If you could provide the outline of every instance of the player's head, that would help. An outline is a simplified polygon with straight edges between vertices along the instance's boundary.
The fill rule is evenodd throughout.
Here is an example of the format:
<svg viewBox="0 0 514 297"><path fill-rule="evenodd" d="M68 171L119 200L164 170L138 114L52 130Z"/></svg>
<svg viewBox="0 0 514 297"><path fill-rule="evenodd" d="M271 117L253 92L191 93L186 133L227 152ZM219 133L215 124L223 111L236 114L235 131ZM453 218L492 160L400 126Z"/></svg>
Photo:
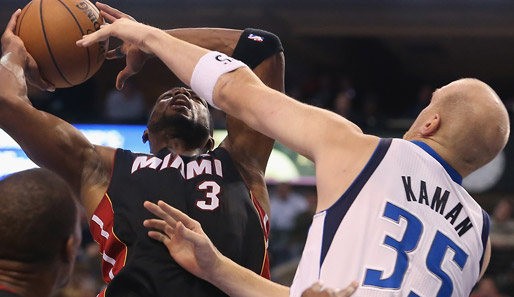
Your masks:
<svg viewBox="0 0 514 297"><path fill-rule="evenodd" d="M143 141L150 140L150 147L152 152L156 152L164 147L169 145L171 140L179 140L186 150L200 149L201 152L205 152L213 148L214 142L212 138L213 130L212 119L210 115L207 103L195 93L192 90L181 87L176 87L164 93L157 99L148 122L148 128L143 136Z"/></svg>
<svg viewBox="0 0 514 297"><path fill-rule="evenodd" d="M482 81L470 78L455 81L437 90L433 94L430 104L421 112L416 120L404 137L409 140L416 140L431 139L444 149L443 155L451 165L455 167L463 176L467 175L491 161L506 145L510 131L510 126L508 114L504 105L494 90Z"/></svg>
<svg viewBox="0 0 514 297"><path fill-rule="evenodd" d="M26 297L37 296L49 296L53 290L65 285L73 268L75 257L81 240L80 225L77 205L66 182L54 173L44 169L32 169L13 174L0 181L0 240L0 285L7 287Z"/></svg>

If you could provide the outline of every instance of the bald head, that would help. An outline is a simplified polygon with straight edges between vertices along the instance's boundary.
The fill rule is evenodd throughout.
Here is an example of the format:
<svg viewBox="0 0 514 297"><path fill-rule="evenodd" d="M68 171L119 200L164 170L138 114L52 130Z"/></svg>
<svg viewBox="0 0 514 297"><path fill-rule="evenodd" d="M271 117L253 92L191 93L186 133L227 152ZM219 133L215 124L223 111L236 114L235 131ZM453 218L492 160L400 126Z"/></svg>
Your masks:
<svg viewBox="0 0 514 297"><path fill-rule="evenodd" d="M429 106L422 111L404 138L410 140L419 140L424 141L433 146L458 172L465 176L491 161L506 145L510 131L509 117L506 108L494 90L482 81L470 78L455 81L435 91Z"/></svg>

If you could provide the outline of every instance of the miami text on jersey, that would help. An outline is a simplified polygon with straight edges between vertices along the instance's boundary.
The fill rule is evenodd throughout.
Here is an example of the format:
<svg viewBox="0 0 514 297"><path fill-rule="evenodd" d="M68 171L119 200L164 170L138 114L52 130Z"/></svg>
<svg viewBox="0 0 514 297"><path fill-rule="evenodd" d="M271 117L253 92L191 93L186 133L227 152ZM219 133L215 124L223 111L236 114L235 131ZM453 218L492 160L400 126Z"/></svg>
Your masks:
<svg viewBox="0 0 514 297"><path fill-rule="evenodd" d="M181 156L175 153L170 153L162 159L151 155L137 156L133 163L131 172L132 174L137 171L146 168L154 169L155 170L174 169L179 171L184 179L188 180L199 175L210 175L214 174L223 177L222 165L220 160L216 159L203 159L202 157L210 156L207 154L199 155L198 159L192 160L185 164Z"/></svg>

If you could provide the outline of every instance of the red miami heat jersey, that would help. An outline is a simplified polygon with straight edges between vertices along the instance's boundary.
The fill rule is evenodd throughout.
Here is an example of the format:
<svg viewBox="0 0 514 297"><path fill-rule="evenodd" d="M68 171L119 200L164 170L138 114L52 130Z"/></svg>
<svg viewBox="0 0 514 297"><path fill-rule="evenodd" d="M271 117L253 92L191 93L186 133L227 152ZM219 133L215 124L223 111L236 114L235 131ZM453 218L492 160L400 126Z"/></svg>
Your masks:
<svg viewBox="0 0 514 297"><path fill-rule="evenodd" d="M179 155L168 149L164 149L155 155L136 153L119 149L116 152L111 181L106 194L97 208L90 223L90 227L93 237L99 244L103 260L102 265L102 275L108 286L99 296L118 296L165 297L227 296L210 284L188 273L175 262L164 245L147 237L148 229L143 226L143 220L155 217L142 206L145 200L155 202L162 200L182 211L201 223L203 229L220 252L239 264L269 279L269 270L267 250L267 217L244 183L228 152L222 148L218 148L210 153L192 157Z"/></svg>

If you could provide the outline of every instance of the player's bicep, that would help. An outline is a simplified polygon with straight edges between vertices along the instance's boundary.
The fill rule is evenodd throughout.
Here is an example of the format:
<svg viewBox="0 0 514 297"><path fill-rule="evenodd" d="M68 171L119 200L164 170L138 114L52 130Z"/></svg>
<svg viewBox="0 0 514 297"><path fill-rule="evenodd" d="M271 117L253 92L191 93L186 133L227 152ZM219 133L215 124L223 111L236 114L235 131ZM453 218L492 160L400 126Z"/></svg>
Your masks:
<svg viewBox="0 0 514 297"><path fill-rule="evenodd" d="M85 157L89 150L94 149L93 145L75 128L68 123L52 115L34 108L30 105L21 101L14 101L3 106L1 128L7 132L22 148L29 158L38 165L54 171L64 178L77 190L80 183L81 172L84 165Z"/></svg>
<svg viewBox="0 0 514 297"><path fill-rule="evenodd" d="M80 196L88 217L91 218L93 214L108 188L110 182L115 156L116 149L110 147L100 146L93 146L95 147L86 153L84 166L83 167L81 178Z"/></svg>
<svg viewBox="0 0 514 297"><path fill-rule="evenodd" d="M283 52L279 52L271 56L266 59L253 69L253 71L258 78L266 85L271 88L279 91L283 93L285 90L284 82L285 70L285 60Z"/></svg>

